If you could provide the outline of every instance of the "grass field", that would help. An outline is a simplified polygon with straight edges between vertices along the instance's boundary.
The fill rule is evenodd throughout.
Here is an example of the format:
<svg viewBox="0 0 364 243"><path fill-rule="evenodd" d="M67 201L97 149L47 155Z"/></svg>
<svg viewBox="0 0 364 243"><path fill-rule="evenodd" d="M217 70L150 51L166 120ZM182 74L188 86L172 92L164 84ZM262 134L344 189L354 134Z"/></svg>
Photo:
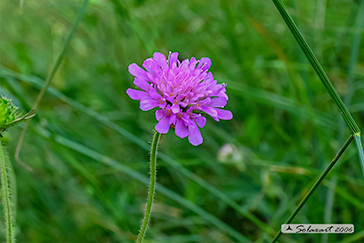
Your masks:
<svg viewBox="0 0 364 243"><path fill-rule="evenodd" d="M127 97L126 90L133 87L133 77L128 72L128 65L135 62L139 65L156 51L166 54L170 51L178 51L181 59L208 57L212 60L211 70L218 82L227 84L228 103L226 108L234 113L234 120L217 122L210 118L202 132L204 143L197 147L171 133L163 135L159 150L157 191L152 219L144 242L269 242L335 155L350 133L333 102L271 1L203 0L186 1L168 0L91 0L83 17L75 32L63 61L27 130L20 157L33 171L15 160L14 153L24 124L4 133L3 143L8 149L13 173L10 180L16 213L16 237L19 242L134 242L139 229L147 194L150 143L156 121L154 112L141 112L138 102ZM25 0L18 1L2 0L0 5L0 94L10 98L23 110L30 111L62 48L83 1ZM360 128L364 130L364 31L364 1L342 0L287 1L287 9L317 56L336 89L345 102ZM311 197L292 223L328 223L355 224L355 233L322 235L316 234L283 236L280 242L364 242L364 182L356 148L352 143L337 164ZM5 239L4 221L0 216L0 241Z"/></svg>

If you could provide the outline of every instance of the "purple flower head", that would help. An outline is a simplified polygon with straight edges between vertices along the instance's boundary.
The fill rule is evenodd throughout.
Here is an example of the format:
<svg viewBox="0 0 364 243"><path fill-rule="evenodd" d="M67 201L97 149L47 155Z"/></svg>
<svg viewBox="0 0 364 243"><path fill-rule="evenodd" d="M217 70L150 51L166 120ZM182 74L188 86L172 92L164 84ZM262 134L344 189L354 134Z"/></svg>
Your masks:
<svg viewBox="0 0 364 243"><path fill-rule="evenodd" d="M161 108L156 111L156 118L158 122L155 128L159 133L166 134L171 127L175 129L175 134L179 137L183 138L188 136L189 142L196 146L202 143L203 139L199 128L205 127L206 122L206 118L199 113L207 114L217 121L220 119L227 120L233 119L230 111L221 109L226 105L228 98L226 94L225 84L218 84L209 70L212 61L208 58L201 58L201 60L197 60L193 57L189 60L187 59L181 62L177 59L178 52L169 53L168 59L162 54L157 52L153 54L153 58L146 59L143 64L144 69L134 63L129 66L129 71L134 77L134 84L142 90L129 89L125 92L134 100L140 100L140 109L144 111L150 110L157 107Z"/></svg>

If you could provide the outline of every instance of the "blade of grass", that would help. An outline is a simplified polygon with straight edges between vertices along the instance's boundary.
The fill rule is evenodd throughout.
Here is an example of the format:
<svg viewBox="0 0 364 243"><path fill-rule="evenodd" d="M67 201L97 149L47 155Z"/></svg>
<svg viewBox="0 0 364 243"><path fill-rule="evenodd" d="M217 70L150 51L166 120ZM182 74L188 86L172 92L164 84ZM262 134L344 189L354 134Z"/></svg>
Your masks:
<svg viewBox="0 0 364 243"><path fill-rule="evenodd" d="M350 136L341 148L332 161L323 173L311 188L310 190L303 199L285 223L286 224L290 224L294 218L298 213L303 206L323 180L341 156L353 140L355 136L351 135ZM282 233L280 229L278 233L275 237L272 242L273 243L277 241L281 235Z"/></svg>
<svg viewBox="0 0 364 243"><path fill-rule="evenodd" d="M54 77L58 70L64 58L74 34L76 29L82 18L86 10L89 0L84 0L83 4L82 5L79 9L76 19L71 28L68 36L59 55L58 56L47 78L44 86L41 90L33 106L33 109L36 110L38 106L52 82ZM15 153L15 158L20 164L24 164L24 163L20 158L20 153L24 138L28 127L31 120L30 120L25 123L25 124L21 134L19 138Z"/></svg>
<svg viewBox="0 0 364 243"><path fill-rule="evenodd" d="M364 0L361 0L357 16L356 23L355 34L353 38L353 42L351 47L351 51L349 64L348 71L348 79L347 83L348 89L347 93L344 99L346 105L350 105L351 100L354 92L353 87L354 76L354 72L357 62L358 64L359 52L360 44L362 35L362 31L364 27ZM359 157L361 164L363 176L364 176L364 155L363 148L361 140L361 135L360 131L355 132L355 142L359 152Z"/></svg>
<svg viewBox="0 0 364 243"><path fill-rule="evenodd" d="M358 62L358 58L359 50L361 39L361 31L364 26L364 0L361 0L360 7L356 17L356 21L355 28L356 31L353 37L350 54L350 58L348 70L347 85L347 92L343 98L345 105L350 106L351 100L354 93L354 71L356 66ZM337 174L331 179L332 187L328 189L325 208L325 223L330 223L332 215L333 209L333 205L335 193L334 194L337 184ZM343 120L340 119L338 140L340 145L342 143L344 134L344 129L345 125ZM328 235L324 234L322 237L322 242L324 243L328 241ZM358 147L362 146L361 142L354 139ZM364 176L364 167L363 163L359 163L361 164L363 176ZM363 156L362 149L359 149L359 156ZM348 18L350 20L354 18L350 15ZM360 161L364 161L361 158Z"/></svg>
<svg viewBox="0 0 364 243"><path fill-rule="evenodd" d="M272 0L276 7L280 13L291 32L294 36L297 42L306 56L319 77L329 93L329 94L337 106L342 116L350 130L353 135L360 137L361 132L357 124L338 94L328 77L315 55L302 35L291 17L286 10L284 5L281 0ZM362 143L360 139L356 139L356 143L359 155L359 159L361 164L361 167L364 168L364 163L363 148ZM364 177L364 171L362 171L363 175Z"/></svg>
<svg viewBox="0 0 364 243"><path fill-rule="evenodd" d="M348 72L347 83L348 89L347 93L344 98L344 101L346 105L350 105L351 101L354 91L353 83L354 81L355 68L358 62L359 56L359 52L362 34L362 30L364 29L364 0L361 0L357 16L355 27L355 33L353 37L353 41L351 46L350 55L350 59L349 63Z"/></svg>
<svg viewBox="0 0 364 243"><path fill-rule="evenodd" d="M235 19L236 19L233 15L232 9L232 5L230 0L220 0L220 4L225 14L226 21L226 25L228 36L229 42L230 40L230 45L232 49L232 52L235 56L237 62L240 66L242 64L244 55L241 54L241 52L242 48L239 47L239 43L237 40L235 32L235 24L236 26Z"/></svg>
<svg viewBox="0 0 364 243"><path fill-rule="evenodd" d="M315 55L304 38L293 20L286 10L284 5L281 0L272 0L285 22L306 56L319 77L329 93L329 94L337 106L347 125L353 134L360 132L360 130L358 126L345 105L338 94L328 77Z"/></svg>
<svg viewBox="0 0 364 243"><path fill-rule="evenodd" d="M361 242L358 240L362 240L364 237L364 230L363 230L359 232L349 236L349 237L344 238L341 242L349 243L350 242Z"/></svg>
<svg viewBox="0 0 364 243"><path fill-rule="evenodd" d="M359 58L359 49L362 35L362 31L364 27L364 0L361 0L357 17L356 26L356 33L354 37L352 46L349 66L348 77L348 93L346 101L349 106L354 90L353 92L353 90L354 70ZM355 133L355 142L357 146L359 153L359 157L360 159L363 176L364 176L364 154L363 147L361 139L361 134L362 133L359 132Z"/></svg>
<svg viewBox="0 0 364 243"><path fill-rule="evenodd" d="M333 121L332 117L322 112L304 106L300 106L297 102L291 99L284 97L278 95L273 93L258 89L252 88L244 84L224 79L227 81L229 89L233 89L243 93L249 99L253 99L260 103L261 103L276 107L280 109L285 110L299 117L306 119L312 119L315 124L322 126L328 127L333 130L337 130L337 123Z"/></svg>
<svg viewBox="0 0 364 243"><path fill-rule="evenodd" d="M343 50L344 44L345 39L349 36L351 32L350 31L353 25L354 25L355 19L358 9L357 4L352 4L350 11L348 15L348 18L344 27L343 30L339 31L338 29L338 32L335 43L336 47L335 50L332 55L333 55L333 58L331 58L333 63L332 66L334 66L338 64L338 60L337 58L339 53Z"/></svg>
<svg viewBox="0 0 364 243"><path fill-rule="evenodd" d="M49 139L53 139L55 142L87 156L107 165L112 167L122 172L147 185L149 184L149 179L145 176L126 166L121 163L101 154L82 145L66 138L52 133L46 130L39 128L38 131L41 135ZM250 240L217 218L196 205L192 202L184 198L178 194L163 186L157 184L156 190L189 209L193 211L202 217L206 220L238 240L241 242L249 242Z"/></svg>
<svg viewBox="0 0 364 243"><path fill-rule="evenodd" d="M338 196L340 196L344 199L355 208L361 211L363 211L364 210L364 206L363 202L354 196L351 195L345 188L335 187L336 185L331 182L332 181L324 180L322 183L322 184L330 189L334 190L334 188Z"/></svg>
<svg viewBox="0 0 364 243"><path fill-rule="evenodd" d="M185 176L193 180L225 203L233 208L242 215L246 217L266 232L270 233L271 235L275 234L273 228L268 225L247 210L242 207L237 203L225 194L195 174L191 172L184 167L179 163L170 157L161 152L157 156L175 169L181 173ZM77 109L106 126L122 135L142 148L148 152L150 148L148 144L128 131L109 120L107 117L103 116L96 112L86 107L74 100L67 97L57 90L51 87L48 90L49 93L71 106ZM1 71L0 75L11 75L16 78L24 81L38 88L43 87L44 83L40 78L19 74L4 68L0 66Z"/></svg>
<svg viewBox="0 0 364 243"><path fill-rule="evenodd" d="M315 33L314 40L315 48L318 53L318 57L321 58L322 56L322 37L324 30L325 26L326 8L326 0L320 0L322 1L317 1L316 7L315 24Z"/></svg>

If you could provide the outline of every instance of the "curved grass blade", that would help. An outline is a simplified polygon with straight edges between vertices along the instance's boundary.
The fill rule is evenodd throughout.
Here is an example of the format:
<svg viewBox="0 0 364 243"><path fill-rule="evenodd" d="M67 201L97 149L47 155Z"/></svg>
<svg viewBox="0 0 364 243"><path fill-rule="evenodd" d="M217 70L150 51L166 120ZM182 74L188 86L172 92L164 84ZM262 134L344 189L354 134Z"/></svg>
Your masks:
<svg viewBox="0 0 364 243"><path fill-rule="evenodd" d="M354 80L355 68L358 62L360 50L360 46L362 34L362 32L364 29L364 0L361 0L360 3L359 9L357 15L355 26L355 33L353 37L353 41L351 46L350 55L350 59L349 63L348 72L347 83L348 89L347 93L344 98L344 102L346 105L350 105L351 101L354 91Z"/></svg>
<svg viewBox="0 0 364 243"><path fill-rule="evenodd" d="M319 126L324 126L329 128L333 130L337 130L337 124L331 116L323 112L316 110L313 108L299 105L297 102L292 99L285 97L269 92L250 87L244 84L224 79L227 81L229 89L239 90L238 91L245 95L250 99L253 99L257 102L271 106L276 107L279 109L285 110L303 119L312 119L315 124Z"/></svg>
<svg viewBox="0 0 364 243"><path fill-rule="evenodd" d="M345 105L349 106L349 110L353 113L354 111L350 105L353 95L355 91L354 86L354 74L355 68L358 62L359 53L361 38L361 31L364 27L364 0L361 0L361 6L356 16L354 12L352 6L352 14L348 16L348 23L352 22L351 25L353 25L354 16L356 19L355 27L356 31L353 36L353 39L351 47L347 81L347 92L343 98ZM337 185L337 174L331 180L333 187L328 190L326 199L325 212L325 223L331 222L333 210L335 192ZM344 120L340 120L339 130L338 135L338 141L340 145L343 141L345 124ZM322 237L322 242L325 243L328 241L328 235L325 233ZM341 50L342 46L341 40L337 48L337 53ZM362 170L364 174L364 166L360 158ZM359 149L359 156L363 156L361 154L362 149ZM360 142L357 146L361 146Z"/></svg>
<svg viewBox="0 0 364 243"><path fill-rule="evenodd" d="M98 161L114 168L122 172L147 185L149 184L149 179L145 176L126 166L121 163L101 154L82 145L66 138L58 135L52 134L50 132L43 129L39 128L39 133L43 136L47 138L51 139L60 144L73 150L85 155ZM184 198L178 194L163 186L157 184L156 190L189 209L193 211L199 215L207 221L213 224L220 229L225 232L229 234L240 242L250 242L250 240L217 218L196 205L192 202Z"/></svg>
<svg viewBox="0 0 364 243"><path fill-rule="evenodd" d="M356 25L357 29L354 38L351 50L350 62L348 74L348 92L347 99L345 100L347 104L350 104L351 98L354 91L352 89L353 85L354 73L354 69L358 61L359 55L359 49L362 35L362 31L364 28L364 0L361 0L359 9L357 17ZM364 156L363 147L361 139L361 133L359 133L361 132L355 133L355 142L357 146L359 152L359 156L363 175L364 178Z"/></svg>
<svg viewBox="0 0 364 243"><path fill-rule="evenodd" d="M313 52L299 30L297 26L291 17L286 10L284 5L281 0L272 0L280 13L285 22L306 56L319 77L329 93L329 94L339 109L341 114L342 115L350 130L354 133L361 132L358 126L348 110L335 89L324 70Z"/></svg>
<svg viewBox="0 0 364 243"><path fill-rule="evenodd" d="M285 223L286 224L290 224L294 218L296 216L303 206L323 180L330 171L335 164L339 159L353 140L355 136L351 135L350 136L346 141L334 158L332 161L323 173L319 178L314 184L306 195ZM282 234L282 233L280 229L279 231L273 240L272 243L276 242Z"/></svg>
<svg viewBox="0 0 364 243"><path fill-rule="evenodd" d="M342 116L350 130L353 135L359 137L359 139L355 139L359 155L360 162L363 170L364 164L363 147L360 138L361 131L354 119L335 89L321 65L313 52L299 30L297 26L291 17L286 10L284 5L281 0L272 0L282 17L304 53L329 93L329 94L337 106ZM363 175L364 177L364 171L362 171ZM360 5L363 7L363 4Z"/></svg>
<svg viewBox="0 0 364 243"><path fill-rule="evenodd" d="M361 241L364 237L364 230L363 230L359 232L349 236L349 237L344 238L341 242L349 243L350 242L360 242L360 239Z"/></svg>
<svg viewBox="0 0 364 243"><path fill-rule="evenodd" d="M214 187L210 184L195 174L191 172L181 165L176 161L170 157L161 152L159 152L157 156L185 176L193 180L225 203L233 208L242 215L250 220L267 233L274 234L273 228L268 225L252 214L247 210L242 207L232 199L222 192ZM67 97L57 90L51 87L48 90L49 93L71 106L83 112L87 115L103 124L113 130L124 136L128 139L147 151L149 151L150 148L148 144L128 131L109 120L107 117L103 116L96 112L86 107L74 100ZM4 76L11 75L16 78L24 81L38 88L42 88L45 82L38 78L20 74L14 72L0 67Z"/></svg>
<svg viewBox="0 0 364 243"><path fill-rule="evenodd" d="M363 211L364 209L364 205L362 201L356 197L350 194L345 188L341 188L340 186L336 186L335 184L330 181L326 180L325 179L322 183L323 185L332 190L335 190L335 193L339 196L349 204L350 204L355 208L358 210Z"/></svg>
<svg viewBox="0 0 364 243"><path fill-rule="evenodd" d="M58 70L65 56L76 29L82 18L86 10L89 0L84 0L84 1L78 12L76 19L71 28L68 36L59 55L58 56L46 80L45 84L41 90L33 106L32 110L36 110L44 95L50 86L52 82L54 77ZM15 159L22 164L25 162L21 161L21 160L19 156L20 152L23 142L30 120L26 122L26 123L19 138L15 153Z"/></svg>

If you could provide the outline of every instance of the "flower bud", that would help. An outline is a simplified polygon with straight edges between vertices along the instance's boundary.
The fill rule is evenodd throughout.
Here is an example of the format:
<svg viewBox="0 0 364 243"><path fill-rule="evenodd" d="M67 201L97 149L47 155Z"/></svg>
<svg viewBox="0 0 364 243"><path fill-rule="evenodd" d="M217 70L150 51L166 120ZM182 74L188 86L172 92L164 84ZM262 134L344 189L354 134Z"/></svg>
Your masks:
<svg viewBox="0 0 364 243"><path fill-rule="evenodd" d="M0 135L1 137L1 133L10 127L20 122L31 118L35 116L34 110L32 110L28 113L24 115L23 115L18 111L18 107L12 104L11 100L8 99L2 96L0 96Z"/></svg>

